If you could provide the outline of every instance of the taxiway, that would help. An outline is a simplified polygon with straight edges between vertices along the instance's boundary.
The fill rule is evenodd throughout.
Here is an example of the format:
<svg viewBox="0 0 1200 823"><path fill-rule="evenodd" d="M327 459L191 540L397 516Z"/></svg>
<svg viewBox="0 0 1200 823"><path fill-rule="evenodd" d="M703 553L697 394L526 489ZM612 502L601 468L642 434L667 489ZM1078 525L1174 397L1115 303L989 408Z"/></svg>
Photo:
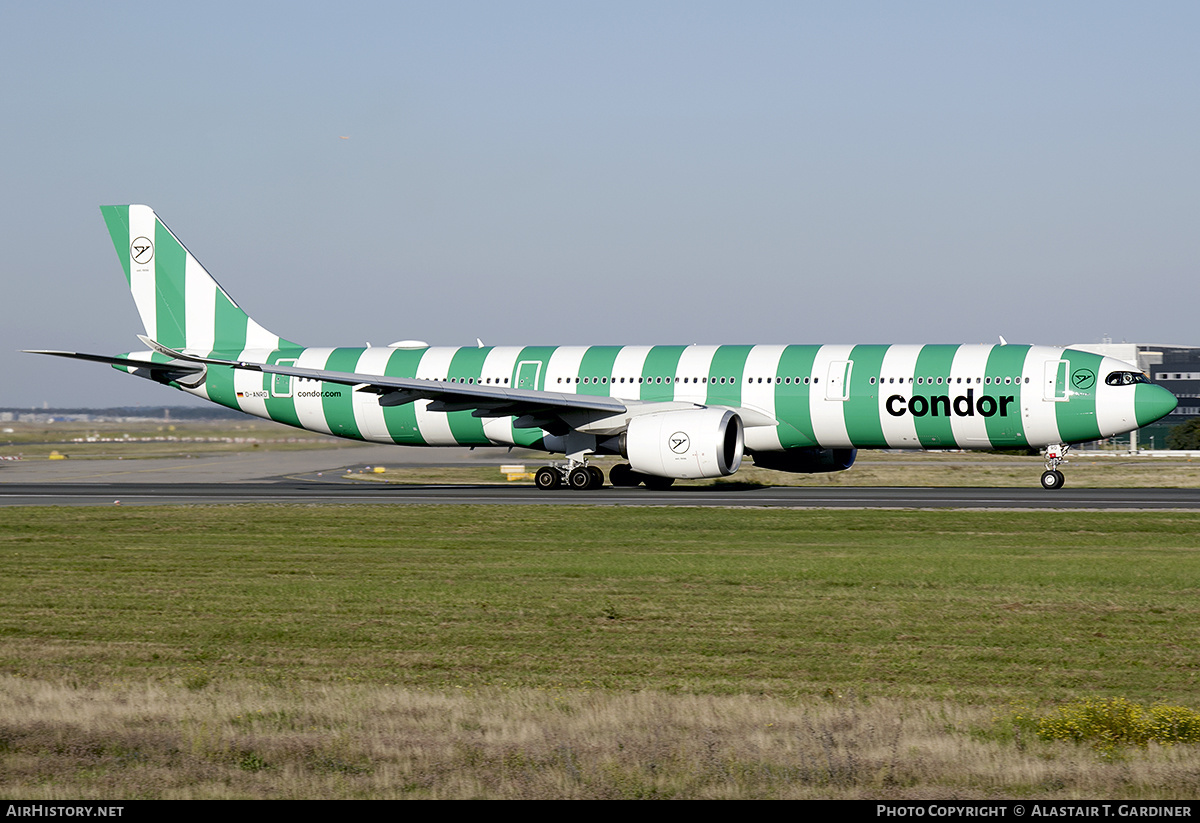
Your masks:
<svg viewBox="0 0 1200 823"><path fill-rule="evenodd" d="M201 457L136 460L71 460L15 462L0 466L0 506L66 506L271 503L314 504L415 504L665 506L808 508L890 508L1200 510L1200 489L1110 489L1068 488L1048 492L1034 485L1028 488L862 487L763 487L747 484L681 487L665 491L606 487L592 492L536 490L531 483L462 485L416 485L344 479L346 471L370 466L495 465L497 454L456 450L412 450L383 446L285 452L241 453ZM520 462L525 457L513 455L510 462Z"/></svg>

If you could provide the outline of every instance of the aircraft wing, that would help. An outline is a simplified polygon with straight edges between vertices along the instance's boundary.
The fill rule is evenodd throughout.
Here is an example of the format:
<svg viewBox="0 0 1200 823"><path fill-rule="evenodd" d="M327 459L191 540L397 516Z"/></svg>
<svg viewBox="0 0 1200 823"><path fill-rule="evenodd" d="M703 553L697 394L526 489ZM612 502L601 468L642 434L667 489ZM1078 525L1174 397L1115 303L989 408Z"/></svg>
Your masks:
<svg viewBox="0 0 1200 823"><path fill-rule="evenodd" d="M627 403L612 397L550 392L489 385L471 384L274 365L249 361L235 361L203 357L173 350L143 336L139 337L154 350L173 359L209 365L218 365L349 386L358 391L378 394L381 406L399 406L419 400L431 400L427 410L437 412L472 411L474 417L488 417L529 416L530 427L539 426L549 418L568 412L599 412L609 416L627 411Z"/></svg>
<svg viewBox="0 0 1200 823"><path fill-rule="evenodd" d="M435 412L471 411L476 418L515 417L517 428L542 428L560 435L569 429L591 426L594 431L610 433L623 430L627 420L616 417L627 412L638 415L673 407L695 407L695 403L683 402L624 400L603 395L584 395L512 388L492 385L470 384L308 368L213 358L173 350L145 336L139 338L154 351L168 358L170 362L155 362L135 358L56 351L32 352L129 367L161 382L177 382L191 387L202 381L206 365L217 365L349 386L355 391L377 394L381 406L400 406L420 400L429 400L428 410ZM775 426L779 421L757 409L729 407L740 415L746 427Z"/></svg>
<svg viewBox="0 0 1200 823"><path fill-rule="evenodd" d="M397 406L423 399L430 400L427 410L435 412L471 411L476 418L516 417L516 428L541 428L556 434L590 425L593 432L610 432L623 430L627 420L617 421L615 417L630 411L634 416L672 407L697 407L694 403L684 402L625 400L607 396L527 390L477 384L468 384L312 369L247 362L217 361L206 359L206 363L233 365L239 368L351 386L354 390L378 394L381 406ZM760 411L742 407L727 407L741 415L745 427L774 426L779 423L776 419Z"/></svg>
<svg viewBox="0 0 1200 823"><path fill-rule="evenodd" d="M380 395L380 404L386 406L402 405L422 399L431 400L428 410L436 412L474 410L476 417L503 417L550 409L593 411L617 414L626 410L626 405L620 400L605 396L589 396L474 384L469 384L282 366L247 362L221 363L244 369L350 386L356 391L364 391Z"/></svg>

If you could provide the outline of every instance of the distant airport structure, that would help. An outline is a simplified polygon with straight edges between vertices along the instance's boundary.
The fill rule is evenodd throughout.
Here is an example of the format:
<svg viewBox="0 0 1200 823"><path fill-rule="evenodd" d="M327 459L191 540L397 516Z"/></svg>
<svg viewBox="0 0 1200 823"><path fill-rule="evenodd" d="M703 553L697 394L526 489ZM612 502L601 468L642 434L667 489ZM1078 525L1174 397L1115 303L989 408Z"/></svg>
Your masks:
<svg viewBox="0 0 1200 823"><path fill-rule="evenodd" d="M1135 365L1150 377L1152 382L1169 390L1179 399L1179 406L1165 417L1133 434L1143 447L1164 448L1167 431L1174 426L1200 415L1200 346L1169 344L1132 343L1101 342L1073 344L1070 348L1110 357Z"/></svg>

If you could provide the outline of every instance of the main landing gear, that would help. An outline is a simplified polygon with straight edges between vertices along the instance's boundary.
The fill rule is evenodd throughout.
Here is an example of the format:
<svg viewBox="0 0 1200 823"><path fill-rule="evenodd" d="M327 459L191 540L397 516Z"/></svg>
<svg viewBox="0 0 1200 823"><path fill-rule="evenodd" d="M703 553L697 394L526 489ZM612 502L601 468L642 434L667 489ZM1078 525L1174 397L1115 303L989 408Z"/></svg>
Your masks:
<svg viewBox="0 0 1200 823"><path fill-rule="evenodd" d="M597 489L603 486L604 480L604 475L601 469L583 464L572 465L570 461L566 467L546 466L539 468L535 474L535 484L538 489L545 490L552 490L565 486L572 489L581 490Z"/></svg>
<svg viewBox="0 0 1200 823"><path fill-rule="evenodd" d="M604 474L599 468L568 459L567 465L553 465L540 467L535 474L535 486L541 490L552 490L565 487L577 490L589 490L601 488L604 482ZM673 484L674 479L641 474L634 471L629 464L617 464L609 471L609 480L614 487L635 487L642 483L651 490L665 490Z"/></svg>
<svg viewBox="0 0 1200 823"><path fill-rule="evenodd" d="M1058 444L1047 447L1045 458L1046 471L1041 475L1041 484L1044 489L1052 490L1061 488L1065 482L1065 476L1057 467L1061 464L1068 462L1065 457L1071 446Z"/></svg>

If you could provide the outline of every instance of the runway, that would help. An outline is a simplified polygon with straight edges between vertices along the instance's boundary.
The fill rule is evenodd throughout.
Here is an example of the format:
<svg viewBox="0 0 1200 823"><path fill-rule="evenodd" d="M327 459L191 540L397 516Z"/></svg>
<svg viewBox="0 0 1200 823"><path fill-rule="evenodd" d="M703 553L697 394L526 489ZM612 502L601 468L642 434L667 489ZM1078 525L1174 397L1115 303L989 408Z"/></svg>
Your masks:
<svg viewBox="0 0 1200 823"><path fill-rule="evenodd" d="M607 487L594 491L538 491L530 482L488 485L415 485L342 479L345 470L378 464L393 466L496 464L496 455L442 450L404 450L393 447L360 447L309 451L228 454L184 459L41 461L9 463L0 467L0 506L84 506L253 503L406 505L419 504L648 506L692 506L758 508L899 508L1161 510L1200 510L1200 489L1116 489L1070 488L1047 492L1031 480L1029 488L929 487L763 487L748 485L682 487L665 491Z"/></svg>
<svg viewBox="0 0 1200 823"><path fill-rule="evenodd" d="M0 484L0 506L54 505L67 506L264 503L409 505L416 504L652 506L767 508L939 508L998 509L1200 510L1200 489L1064 489L1050 493L1041 489L843 487L839 488L774 487L725 490L718 487L688 487L667 491L607 487L589 493L566 490L540 492L531 485L411 485L286 478L271 482L229 483L175 483L159 485L140 483L108 483Z"/></svg>

